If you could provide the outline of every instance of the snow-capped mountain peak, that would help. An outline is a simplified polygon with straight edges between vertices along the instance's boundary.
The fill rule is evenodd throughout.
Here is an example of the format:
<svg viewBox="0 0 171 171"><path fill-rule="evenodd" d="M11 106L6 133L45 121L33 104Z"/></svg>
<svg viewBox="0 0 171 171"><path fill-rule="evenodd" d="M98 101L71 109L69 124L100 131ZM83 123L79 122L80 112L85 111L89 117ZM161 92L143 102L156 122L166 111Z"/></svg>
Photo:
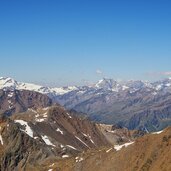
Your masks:
<svg viewBox="0 0 171 171"><path fill-rule="evenodd" d="M0 89L8 89L12 90L17 88L18 86L17 80L16 82L14 79L7 77L0 77Z"/></svg>
<svg viewBox="0 0 171 171"><path fill-rule="evenodd" d="M105 90L109 90L114 92L118 92L123 91L128 89L135 90L139 90L139 89L147 87L150 88L152 87L151 83L147 82L144 82L140 80L133 81L135 80L125 81L118 81L120 82L111 79L107 79L105 78L101 80L96 83L95 86L96 88L100 88Z"/></svg>
<svg viewBox="0 0 171 171"><path fill-rule="evenodd" d="M64 87L56 88L52 88L39 85L34 84L32 83L28 83L18 82L15 80L9 77L0 77L0 89L9 90L26 90L35 91L40 93L49 95L50 96L62 95L71 91L73 91L77 89L77 87L75 86Z"/></svg>
<svg viewBox="0 0 171 171"><path fill-rule="evenodd" d="M127 91L132 93L142 89L146 90L150 90L153 94L163 90L171 91L171 78L160 81L152 83L145 81L138 80L134 81L135 80L125 81L116 81L112 79L110 79L104 78L100 80L95 84L91 86L79 86L81 87L76 86L56 87L52 88L44 86L34 84L30 83L17 82L17 81L11 78L7 77L0 77L0 89L9 90L26 90L35 91L44 94L46 94L51 97L61 96L67 94L71 92L77 96L77 95L88 94L86 95L93 94L95 95L109 93L111 92L116 93L121 93Z"/></svg>
<svg viewBox="0 0 171 171"><path fill-rule="evenodd" d="M111 90L113 87L113 86L117 84L117 82L115 80L103 78L103 79L98 81L95 85L96 88L102 88L107 90Z"/></svg>

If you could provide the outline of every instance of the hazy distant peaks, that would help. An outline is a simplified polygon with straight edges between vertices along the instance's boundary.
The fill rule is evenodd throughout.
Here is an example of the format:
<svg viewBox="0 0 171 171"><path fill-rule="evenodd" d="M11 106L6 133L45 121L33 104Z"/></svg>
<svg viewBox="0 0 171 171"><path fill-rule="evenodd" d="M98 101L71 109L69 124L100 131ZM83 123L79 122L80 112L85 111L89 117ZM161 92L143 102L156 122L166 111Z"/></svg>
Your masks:
<svg viewBox="0 0 171 171"><path fill-rule="evenodd" d="M16 89L21 90L29 90L39 92L45 94L50 94L55 96L65 94L74 91L85 91L91 88L96 89L102 89L106 91L110 91L117 92L128 90L135 91L144 88L148 88L153 89L157 91L163 89L163 88L167 88L171 86L171 78L166 79L154 82L155 83L151 83L147 81L137 80L121 81L117 81L112 79L106 78L104 78L100 80L95 84L90 86L72 86L58 87L52 88L44 86L34 84L30 83L17 82L17 81L9 77L0 77L0 89L8 89L12 90Z"/></svg>

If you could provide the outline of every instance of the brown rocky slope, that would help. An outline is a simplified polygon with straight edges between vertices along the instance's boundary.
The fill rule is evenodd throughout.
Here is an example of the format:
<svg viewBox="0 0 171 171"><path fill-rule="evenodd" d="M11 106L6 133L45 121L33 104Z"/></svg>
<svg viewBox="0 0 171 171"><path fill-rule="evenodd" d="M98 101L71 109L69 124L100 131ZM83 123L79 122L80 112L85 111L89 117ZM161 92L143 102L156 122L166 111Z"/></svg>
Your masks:
<svg viewBox="0 0 171 171"><path fill-rule="evenodd" d="M109 148L115 144L119 143L123 143L132 141L138 136L140 136L144 133L140 132L135 132L129 131L125 128L117 127L110 125L103 125L92 122L85 118L81 118L76 116L72 113L72 114L60 105L56 105L50 107L34 109L29 108L26 112L22 113L14 114L9 118L1 115L0 130L0 167L2 171L11 170L47 170L47 168L52 161L58 162L59 161L64 161L68 158L76 157L81 154L86 153L86 151L98 150L102 148Z"/></svg>
<svg viewBox="0 0 171 171"><path fill-rule="evenodd" d="M37 92L25 90L6 90L0 89L0 114L8 115L9 116L15 113L18 113L23 112L30 108L36 109L38 108L47 107L52 105L52 100L47 96Z"/></svg>
<svg viewBox="0 0 171 171"><path fill-rule="evenodd" d="M171 156L170 158L171 150L171 126L163 131L153 134L149 134L139 138L133 143L130 143L126 148L126 146L119 149L117 146L108 150L90 151L85 154L81 155L82 160L78 162L74 158L67 161L60 161L56 166L57 170L68 171L92 171L96 170L101 171L171 171Z"/></svg>

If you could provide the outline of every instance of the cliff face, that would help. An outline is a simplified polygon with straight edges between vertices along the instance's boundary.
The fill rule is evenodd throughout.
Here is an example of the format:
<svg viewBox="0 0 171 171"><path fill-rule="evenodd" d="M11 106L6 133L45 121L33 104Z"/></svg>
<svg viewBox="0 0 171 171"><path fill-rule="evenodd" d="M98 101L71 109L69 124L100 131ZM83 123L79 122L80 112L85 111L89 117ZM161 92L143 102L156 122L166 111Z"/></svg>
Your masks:
<svg viewBox="0 0 171 171"><path fill-rule="evenodd" d="M0 114L4 114L9 116L15 113L18 113L26 111L29 108L37 109L38 108L46 107L52 105L52 101L48 96L41 94L37 92L24 90L18 91L20 90L2 90L1 88L0 93Z"/></svg>
<svg viewBox="0 0 171 171"><path fill-rule="evenodd" d="M1 134L0 132L1 138L0 150L1 152L0 163L0 167L2 171L7 170L23 170L26 168L30 168L39 162L42 162L49 157L53 157L53 156L57 155L57 151L54 151L50 146L46 146L46 145L32 138L26 134L20 129L19 125L16 124L12 121L1 122Z"/></svg>

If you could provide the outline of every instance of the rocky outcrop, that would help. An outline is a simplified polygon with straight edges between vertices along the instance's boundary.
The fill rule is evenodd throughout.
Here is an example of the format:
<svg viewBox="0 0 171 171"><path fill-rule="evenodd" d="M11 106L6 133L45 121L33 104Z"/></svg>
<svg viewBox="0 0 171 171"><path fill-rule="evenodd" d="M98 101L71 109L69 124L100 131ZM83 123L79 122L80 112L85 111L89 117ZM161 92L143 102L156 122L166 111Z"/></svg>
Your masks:
<svg viewBox="0 0 171 171"><path fill-rule="evenodd" d="M4 171L11 170L24 170L27 168L36 167L34 166L38 164L36 163L41 163L45 161L46 159L57 156L57 151L53 150L50 146L47 146L33 138L32 138L26 134L21 130L19 126L12 121L9 120L5 122L1 122L0 127L1 128L0 132L1 138L0 149L1 153L0 162L0 170Z"/></svg>
<svg viewBox="0 0 171 171"><path fill-rule="evenodd" d="M0 90L0 113L6 115L10 116L11 115L14 113L18 113L23 112L30 108L36 109L39 108L46 107L52 105L52 101L48 96L41 94L37 92L24 90L18 91L20 90Z"/></svg>

